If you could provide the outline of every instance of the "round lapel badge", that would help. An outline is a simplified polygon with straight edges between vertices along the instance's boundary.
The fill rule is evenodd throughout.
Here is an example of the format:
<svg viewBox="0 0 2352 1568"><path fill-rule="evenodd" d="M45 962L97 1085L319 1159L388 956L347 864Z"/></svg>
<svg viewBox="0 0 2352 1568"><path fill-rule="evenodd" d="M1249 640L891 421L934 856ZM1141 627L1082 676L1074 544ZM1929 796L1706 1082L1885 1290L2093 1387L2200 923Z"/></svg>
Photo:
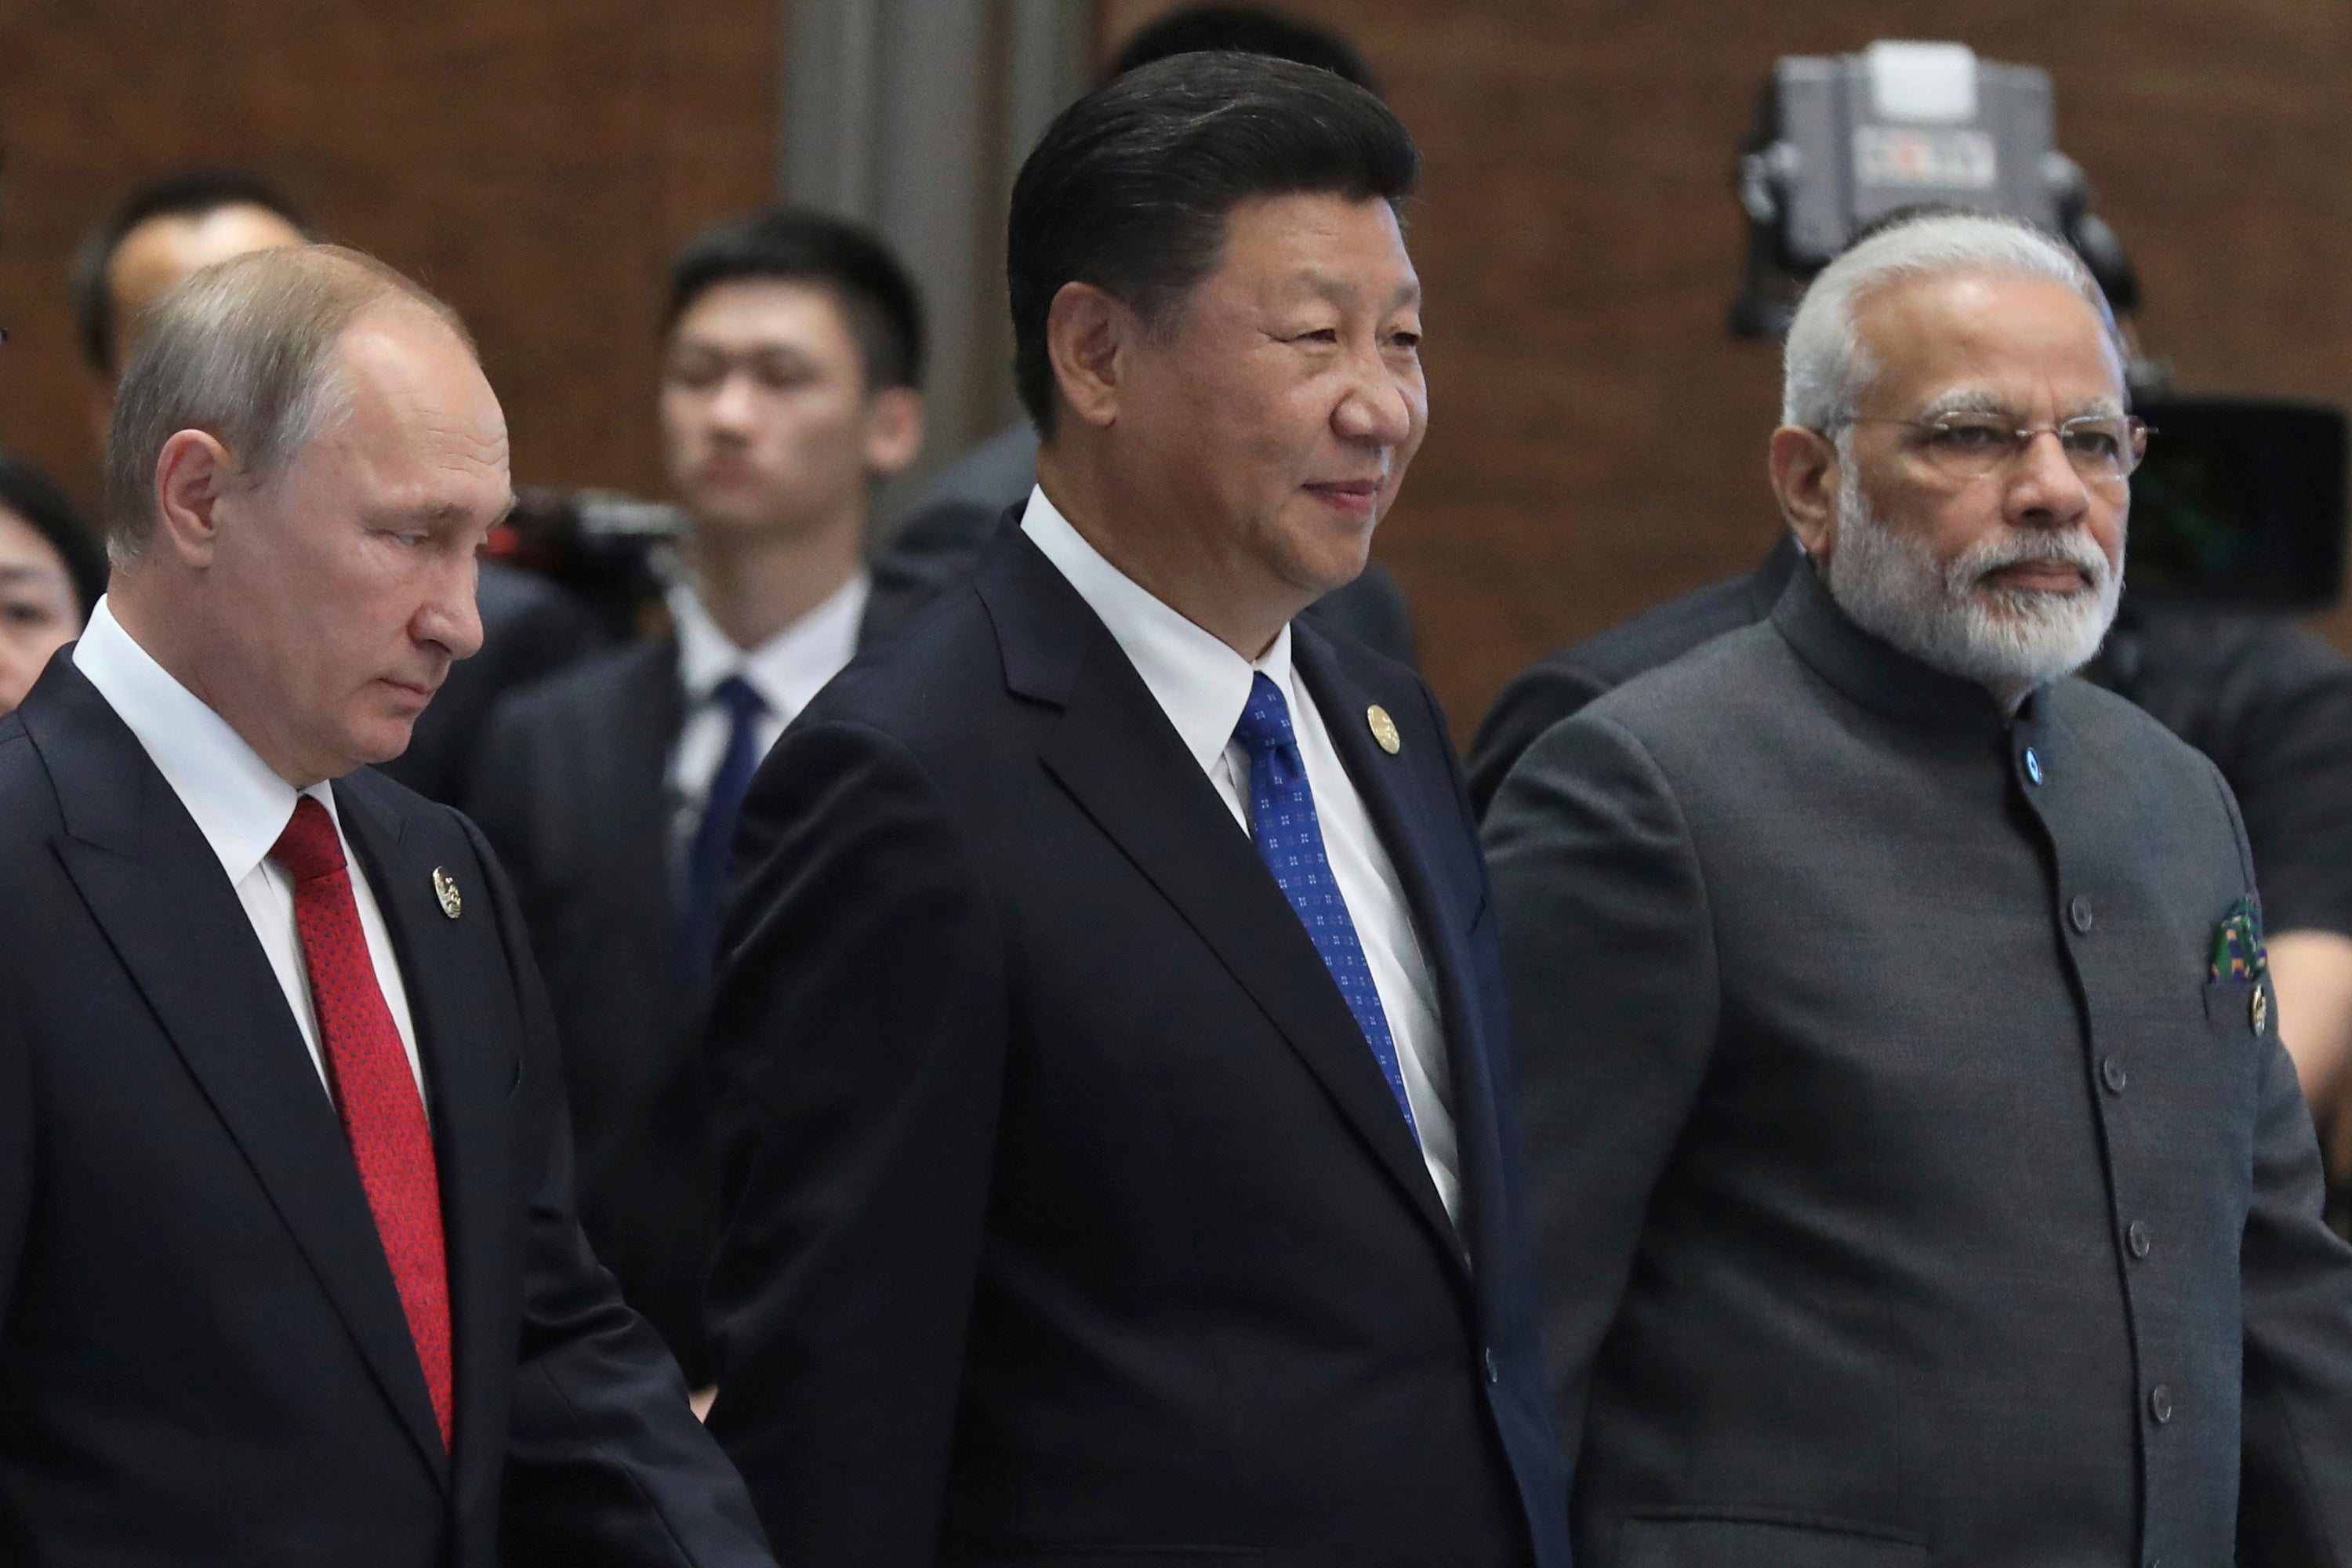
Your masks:
<svg viewBox="0 0 2352 1568"><path fill-rule="evenodd" d="M462 908L462 898L457 885L444 868L436 867L432 873L432 885L442 911L447 919L454 921L459 918Z"/></svg>
<svg viewBox="0 0 2352 1568"><path fill-rule="evenodd" d="M2250 1005L2251 1022L2253 1032L2259 1037L2266 1034L2269 1021L2269 1005L2266 994L2258 983L2253 992Z"/></svg>
<svg viewBox="0 0 2352 1568"><path fill-rule="evenodd" d="M1368 726L1374 739L1385 752L1393 755L1400 752L1402 743L1401 733L1388 711L1378 703L1369 707L1366 712Z"/></svg>

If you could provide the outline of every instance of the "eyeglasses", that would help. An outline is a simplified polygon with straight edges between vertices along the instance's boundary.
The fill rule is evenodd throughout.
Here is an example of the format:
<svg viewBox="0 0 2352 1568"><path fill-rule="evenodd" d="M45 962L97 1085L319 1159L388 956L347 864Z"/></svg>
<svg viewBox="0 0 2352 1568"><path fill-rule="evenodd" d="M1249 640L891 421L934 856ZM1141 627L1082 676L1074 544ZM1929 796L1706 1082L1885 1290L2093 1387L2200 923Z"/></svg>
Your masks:
<svg viewBox="0 0 2352 1568"><path fill-rule="evenodd" d="M2123 416L2085 416L2051 426L2020 427L2011 416L1953 413L1928 419L1853 418L1847 424L1899 426L1914 432L1914 448L1934 468L1958 482L1981 479L2021 459L2040 434L2053 434L2073 468L2086 483L2113 484L2126 480L2142 461L2152 428L2138 418Z"/></svg>

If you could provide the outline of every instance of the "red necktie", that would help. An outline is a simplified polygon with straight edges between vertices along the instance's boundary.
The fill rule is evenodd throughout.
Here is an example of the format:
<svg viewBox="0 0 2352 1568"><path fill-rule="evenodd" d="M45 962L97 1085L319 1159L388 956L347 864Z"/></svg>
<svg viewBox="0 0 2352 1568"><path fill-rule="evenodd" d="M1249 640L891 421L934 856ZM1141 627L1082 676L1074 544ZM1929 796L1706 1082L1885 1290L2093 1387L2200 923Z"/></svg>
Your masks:
<svg viewBox="0 0 2352 1568"><path fill-rule="evenodd" d="M270 856L293 877L295 911L331 1089L398 1292L446 1448L452 1439L453 1407L451 1345L443 1226L436 1158L416 1078L380 988L358 912L341 840L333 820L317 799L304 795Z"/></svg>

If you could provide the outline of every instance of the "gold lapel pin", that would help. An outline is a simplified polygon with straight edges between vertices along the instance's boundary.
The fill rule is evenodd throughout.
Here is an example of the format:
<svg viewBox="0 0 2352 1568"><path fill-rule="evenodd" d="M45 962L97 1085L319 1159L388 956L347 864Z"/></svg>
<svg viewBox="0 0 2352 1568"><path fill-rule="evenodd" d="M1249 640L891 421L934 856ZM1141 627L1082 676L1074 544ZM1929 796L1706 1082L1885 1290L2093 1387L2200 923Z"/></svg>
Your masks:
<svg viewBox="0 0 2352 1568"><path fill-rule="evenodd" d="M2266 995L2258 982L2253 992L2250 1006L2252 1026L2254 1034L2259 1037L2267 1034L2269 1019L2269 1006Z"/></svg>
<svg viewBox="0 0 2352 1568"><path fill-rule="evenodd" d="M462 899L457 884L442 868L436 867L432 873L432 885L443 913L451 921L458 919L462 910Z"/></svg>
<svg viewBox="0 0 2352 1568"><path fill-rule="evenodd" d="M1400 752L1402 744L1401 734L1391 717L1382 706L1374 703L1366 710L1366 718L1370 731L1378 744L1388 753L1393 755Z"/></svg>

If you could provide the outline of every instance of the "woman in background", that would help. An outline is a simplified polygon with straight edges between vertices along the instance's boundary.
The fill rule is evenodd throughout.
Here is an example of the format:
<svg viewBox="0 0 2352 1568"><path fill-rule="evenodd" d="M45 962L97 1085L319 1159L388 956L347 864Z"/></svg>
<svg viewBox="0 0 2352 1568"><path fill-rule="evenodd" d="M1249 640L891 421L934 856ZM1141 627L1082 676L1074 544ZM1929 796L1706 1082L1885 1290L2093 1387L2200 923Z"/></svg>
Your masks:
<svg viewBox="0 0 2352 1568"><path fill-rule="evenodd" d="M77 637L107 581L104 553L62 492L37 468L15 455L0 451L0 715L12 711L39 677L55 650Z"/></svg>

